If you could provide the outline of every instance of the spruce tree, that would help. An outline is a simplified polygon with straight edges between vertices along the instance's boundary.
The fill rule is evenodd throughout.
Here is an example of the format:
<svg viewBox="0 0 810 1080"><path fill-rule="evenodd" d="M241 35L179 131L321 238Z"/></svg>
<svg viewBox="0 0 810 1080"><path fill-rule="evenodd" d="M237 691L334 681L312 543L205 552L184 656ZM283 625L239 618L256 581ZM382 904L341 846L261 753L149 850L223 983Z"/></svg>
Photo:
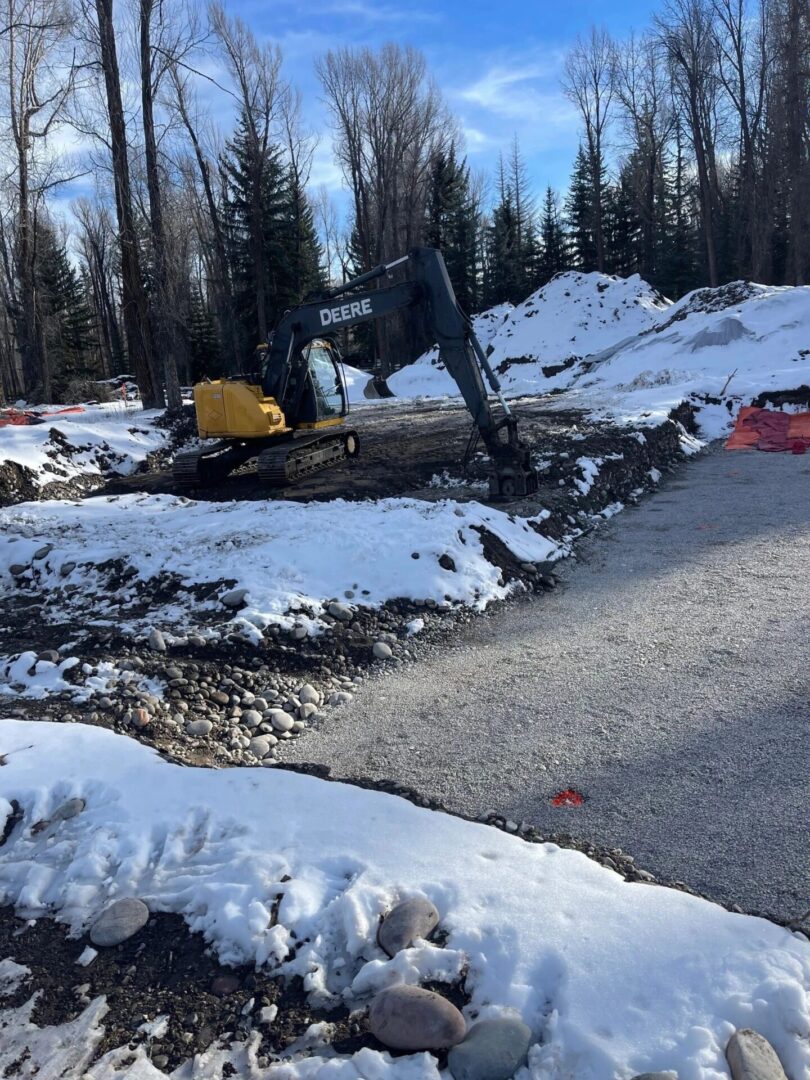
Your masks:
<svg viewBox="0 0 810 1080"><path fill-rule="evenodd" d="M190 361L192 383L206 377L215 378L223 372L223 360L221 342L217 329L215 316L200 288L192 284L189 301L188 317L186 323L186 338L187 350Z"/></svg>
<svg viewBox="0 0 810 1080"><path fill-rule="evenodd" d="M593 219L593 183L589 158L580 144L575 161L568 194L565 203L565 215L569 236L569 249L572 266L579 270L587 272L595 270L597 265L597 252Z"/></svg>
<svg viewBox="0 0 810 1080"><path fill-rule="evenodd" d="M442 151L437 154L432 165L426 211L425 244L441 249L460 307L469 312L477 310L480 302L479 257L478 249L480 226L478 211L471 190L469 171L464 160L459 161L452 144L447 152Z"/></svg>
<svg viewBox="0 0 810 1080"><path fill-rule="evenodd" d="M101 377L100 358L94 328L94 321L85 281L70 261L65 245L48 225L40 224L38 235L38 247L35 273L38 286L39 315L42 320L46 358L50 370L54 400L64 400L70 383L76 380L92 380Z"/></svg>
<svg viewBox="0 0 810 1080"><path fill-rule="evenodd" d="M540 230L540 253L538 284L542 286L558 273L562 272L567 267L566 240L565 233L561 223L556 195L549 184L546 189L541 213Z"/></svg>

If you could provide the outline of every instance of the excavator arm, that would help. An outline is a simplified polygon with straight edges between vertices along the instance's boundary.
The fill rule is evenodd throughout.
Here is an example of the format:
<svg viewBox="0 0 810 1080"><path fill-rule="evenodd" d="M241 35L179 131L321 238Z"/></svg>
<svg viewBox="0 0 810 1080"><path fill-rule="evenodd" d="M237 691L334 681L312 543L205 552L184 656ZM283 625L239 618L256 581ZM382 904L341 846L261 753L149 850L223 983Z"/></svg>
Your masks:
<svg viewBox="0 0 810 1080"><path fill-rule="evenodd" d="M295 416L304 386L304 348L310 342L340 329L376 320L408 307L423 306L429 332L438 344L440 359L456 383L491 459L490 495L502 498L520 497L537 491L537 474L531 464L530 453L518 437L516 420L502 394L501 387L475 335L469 318L459 307L440 251L420 246L394 262L384 264L290 311L282 318L270 341L262 381L263 392L276 400L285 414ZM363 286L407 263L409 279L384 288L361 290ZM500 402L502 415L496 416L483 376Z"/></svg>

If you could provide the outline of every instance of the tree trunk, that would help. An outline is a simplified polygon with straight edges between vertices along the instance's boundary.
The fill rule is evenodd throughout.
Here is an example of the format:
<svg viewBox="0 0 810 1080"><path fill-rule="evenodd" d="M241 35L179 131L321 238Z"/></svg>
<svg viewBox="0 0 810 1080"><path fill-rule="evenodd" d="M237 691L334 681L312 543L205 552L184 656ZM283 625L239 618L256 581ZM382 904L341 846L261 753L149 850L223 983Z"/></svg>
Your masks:
<svg viewBox="0 0 810 1080"><path fill-rule="evenodd" d="M112 162L121 259L123 317L129 355L141 395L144 408L157 408L163 405L162 395L155 372L150 340L148 305L142 277L132 203L125 124L113 21L113 0L95 0L98 23L101 59L104 72L112 154Z"/></svg>

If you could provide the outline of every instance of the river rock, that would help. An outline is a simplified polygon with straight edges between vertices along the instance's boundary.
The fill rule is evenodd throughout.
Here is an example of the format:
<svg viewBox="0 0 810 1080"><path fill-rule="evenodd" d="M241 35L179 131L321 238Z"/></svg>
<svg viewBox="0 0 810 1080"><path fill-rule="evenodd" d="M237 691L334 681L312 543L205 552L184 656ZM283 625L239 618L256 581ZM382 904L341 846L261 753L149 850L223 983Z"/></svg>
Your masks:
<svg viewBox="0 0 810 1080"><path fill-rule="evenodd" d="M189 722L186 726L186 733L191 736L197 737L209 735L213 727L213 723L209 720L205 719L197 719Z"/></svg>
<svg viewBox="0 0 810 1080"><path fill-rule="evenodd" d="M519 1068L525 1064L532 1037L531 1030L520 1019L508 1017L498 1017L479 1021L470 1030L462 1042L452 1048L448 1057L448 1066L454 1080L509 1080Z"/></svg>
<svg viewBox="0 0 810 1080"><path fill-rule="evenodd" d="M393 654L391 647L386 643L382 641L376 641L373 645L372 650L373 656L377 659L383 660L391 658Z"/></svg>
<svg viewBox="0 0 810 1080"><path fill-rule="evenodd" d="M439 915L434 905L427 899L418 897L401 901L390 910L381 923L378 933L378 944L391 957L401 950L410 947L417 938L427 939L439 921Z"/></svg>
<svg viewBox="0 0 810 1080"><path fill-rule="evenodd" d="M29 565L18 563L14 563L9 566L9 570L13 577L19 577L27 571Z"/></svg>
<svg viewBox="0 0 810 1080"><path fill-rule="evenodd" d="M250 728L253 728L259 725L262 721L262 714L254 709L244 709L241 714L240 720L243 725Z"/></svg>
<svg viewBox="0 0 810 1080"><path fill-rule="evenodd" d="M235 609L244 606L248 590L244 588L227 591L220 598L221 602L227 607Z"/></svg>
<svg viewBox="0 0 810 1080"><path fill-rule="evenodd" d="M302 705L307 704L311 704L316 706L319 704L321 695L312 685L307 683L302 686L298 692L297 696Z"/></svg>
<svg viewBox="0 0 810 1080"><path fill-rule="evenodd" d="M331 694L328 700L328 704L331 706L336 706L350 703L353 699L353 695L347 691L338 691Z"/></svg>
<svg viewBox="0 0 810 1080"><path fill-rule="evenodd" d="M150 649L157 652L166 652L166 645L164 637L160 630L152 628L149 633L147 643Z"/></svg>
<svg viewBox="0 0 810 1080"><path fill-rule="evenodd" d="M53 544L48 543L41 547L34 553L33 557L34 561L44 559L53 549Z"/></svg>
<svg viewBox="0 0 810 1080"><path fill-rule="evenodd" d="M86 804L84 799L78 797L65 800L53 813L50 818L51 823L70 819L76 816L84 810Z"/></svg>
<svg viewBox="0 0 810 1080"><path fill-rule="evenodd" d="M286 732L291 730L295 721L293 717L283 710L279 709L270 709L269 714L270 722L276 731Z"/></svg>
<svg viewBox="0 0 810 1080"><path fill-rule="evenodd" d="M46 661L55 664L59 662L59 654L56 650L46 649L37 654L37 661Z"/></svg>
<svg viewBox="0 0 810 1080"><path fill-rule="evenodd" d="M271 751L271 744L267 735L260 735L251 739L248 748L251 753L257 758L262 759L268 756Z"/></svg>
<svg viewBox="0 0 810 1080"><path fill-rule="evenodd" d="M344 622L350 622L353 617L353 612L351 607L345 604L338 602L333 602L328 605L327 611L332 617Z"/></svg>
<svg viewBox="0 0 810 1080"><path fill-rule="evenodd" d="M149 908L138 898L122 898L112 902L101 914L92 925L90 932L90 940L95 946L108 947L117 945L131 937L145 925L149 917Z"/></svg>
<svg viewBox="0 0 810 1080"><path fill-rule="evenodd" d="M463 1016L453 1004L434 992L410 985L398 985L381 991L372 1001L369 1014L369 1030L386 1047L397 1050L414 1051L445 1049L461 1042L466 1032L466 1026Z"/></svg>
<svg viewBox="0 0 810 1080"><path fill-rule="evenodd" d="M60 576L64 577L68 577L73 571L76 567L77 564L73 561L65 561L60 568Z"/></svg>
<svg viewBox="0 0 810 1080"><path fill-rule="evenodd" d="M731 1038L726 1049L726 1056L733 1080L786 1080L786 1075L774 1048L762 1035L752 1029L739 1029Z"/></svg>

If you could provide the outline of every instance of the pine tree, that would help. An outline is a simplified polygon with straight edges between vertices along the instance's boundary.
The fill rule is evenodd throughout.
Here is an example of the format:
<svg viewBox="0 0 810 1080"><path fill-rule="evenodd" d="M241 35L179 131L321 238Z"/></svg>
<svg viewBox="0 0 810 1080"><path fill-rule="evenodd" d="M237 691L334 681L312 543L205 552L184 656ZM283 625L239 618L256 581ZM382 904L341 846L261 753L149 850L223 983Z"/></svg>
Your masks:
<svg viewBox="0 0 810 1080"><path fill-rule="evenodd" d="M480 298L479 269L479 240L480 226L478 210L471 190L469 170L465 161L456 159L455 146L451 145L447 152L441 151L436 155L431 168L430 185L426 209L425 244L441 250L460 306L467 312L478 310Z"/></svg>
<svg viewBox="0 0 810 1080"><path fill-rule="evenodd" d="M605 188L605 233L606 265L608 272L624 276L640 272L642 253L642 230L627 169L623 168L620 172L617 182Z"/></svg>
<svg viewBox="0 0 810 1080"><path fill-rule="evenodd" d="M223 360L221 342L217 329L215 316L200 288L193 284L190 295L188 317L186 323L186 337L187 351L190 359L192 383L206 377L216 377L223 371Z"/></svg>
<svg viewBox="0 0 810 1080"><path fill-rule="evenodd" d="M571 263L577 269L586 272L595 270L597 263L597 251L593 220L593 186L590 164L584 149L580 145L575 161L569 190L565 203L565 217L568 228Z"/></svg>
<svg viewBox="0 0 810 1080"><path fill-rule="evenodd" d="M93 315L86 288L81 276L70 260L65 245L48 225L39 224L36 272L38 287L39 314L43 324L45 349L51 376L54 400L64 399L70 383L76 380L92 380L101 376L101 365L94 329Z"/></svg>
<svg viewBox="0 0 810 1080"><path fill-rule="evenodd" d="M538 284L543 285L558 273L562 272L567 267L566 240L565 233L561 224L557 198L550 185L546 188L541 215L540 230L540 247L541 251L538 272Z"/></svg>

